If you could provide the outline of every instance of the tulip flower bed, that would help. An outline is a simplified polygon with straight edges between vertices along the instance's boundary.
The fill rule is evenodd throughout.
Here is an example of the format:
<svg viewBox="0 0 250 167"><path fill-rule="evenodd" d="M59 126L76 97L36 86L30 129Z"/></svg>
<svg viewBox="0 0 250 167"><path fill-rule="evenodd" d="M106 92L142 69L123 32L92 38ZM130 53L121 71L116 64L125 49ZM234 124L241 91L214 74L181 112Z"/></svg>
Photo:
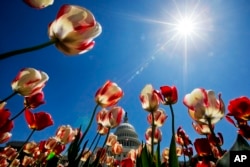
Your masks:
<svg viewBox="0 0 250 167"><path fill-rule="evenodd" d="M16 149L9 146L0 151L0 167L17 167L15 166L30 167L51 166L86 167L107 166L114 167L118 166L123 167L163 167L192 166L197 167L230 166L230 151L249 151L250 147L247 140L250 140L250 127L247 122L250 118L250 99L244 96L235 98L230 101L228 105L224 104L221 94L217 96L214 91L201 88L197 88L184 96L182 100L187 109L191 119L194 120L192 124L194 129L202 137L191 140L183 127L175 127L174 106L179 100L177 87L165 85L156 90L151 84L145 85L142 89L138 99L141 103L142 108L149 114L145 119L150 125L145 133L145 143L142 142L140 146L136 149L131 149L125 158L117 160L115 157L123 152L123 145L117 141L117 136L110 132L113 129L120 125L125 114L124 109L118 105L124 94L123 90L115 83L109 80L104 83L96 92L94 98L96 103L86 128L78 127L74 128L69 125L61 125L55 133L55 135L46 140L35 142L30 140L31 136L37 131L46 130L46 128L54 124L52 116L46 112L36 112L32 111L45 103L43 89L49 80L49 74L39 69L29 67L19 70L11 83L13 93L0 101L0 144L7 143L11 138L15 119L24 114L27 125L30 129L30 134L20 149ZM94 40L101 34L102 30L101 26L90 11L82 7L74 5L63 5L58 12L55 20L49 24L48 33L50 40L49 42L36 46L12 51L0 54L0 60L44 48L45 47L54 44L59 51L66 55L71 55L82 54L92 49L95 43ZM238 129L238 135L230 150L225 150L222 148L223 142L223 134L214 132L216 125L223 117ZM171 141L168 148L166 148L161 152L160 147L162 136L161 128L168 116L162 106L169 108L171 115ZM12 117L7 101L18 94L24 97L24 109ZM53 4L53 0L24 0L24 2L33 8L41 9ZM95 119L98 126L96 136L93 141L89 141L86 137L94 120ZM99 141L100 136L105 136L105 141L100 144ZM183 161L179 161L179 156L183 156ZM66 152L67 156L63 157L62 152ZM101 144L101 148L96 146Z"/></svg>

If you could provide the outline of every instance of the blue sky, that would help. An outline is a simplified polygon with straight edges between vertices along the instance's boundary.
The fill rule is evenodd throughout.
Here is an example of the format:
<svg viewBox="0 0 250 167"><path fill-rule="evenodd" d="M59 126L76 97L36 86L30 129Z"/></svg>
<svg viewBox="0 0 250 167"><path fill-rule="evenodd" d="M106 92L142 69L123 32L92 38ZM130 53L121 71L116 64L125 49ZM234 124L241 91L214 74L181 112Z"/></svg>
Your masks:
<svg viewBox="0 0 250 167"><path fill-rule="evenodd" d="M65 56L53 46L40 50L16 56L0 61L1 70L0 75L0 97L3 98L12 93L10 83L21 68L32 67L46 72L50 78L44 90L46 103L34 111L48 111L53 117L55 124L47 129L37 132L33 135L32 140L39 141L54 135L58 125L69 124L75 128L82 124L84 129L95 106L94 96L96 91L108 80L115 82L123 89L125 95L118 104L128 112L129 122L136 127L140 140L144 140L144 133L149 125L146 120L147 112L142 109L139 99L139 95L143 87L147 84L151 84L157 89L163 85L174 85L178 88L179 101L174 106L176 120L175 127L182 126L193 142L196 137L202 137L195 133L191 125L192 120L188 116L187 111L182 102L184 95L199 87L215 90L216 94L221 93L226 106L231 99L244 95L249 97L250 91L249 69L250 41L250 2L246 0L213 0L207 1L185 0L169 1L157 0L151 1L147 0L127 1L118 0L100 1L94 0L90 1L78 0L55 0L54 5L41 10L32 9L19 0L13 0L10 4L6 1L2 3L0 14L1 26L0 37L0 49L2 53L12 50L35 45L48 41L47 28L49 23L54 20L58 10L62 4L72 4L82 6L92 11L96 19L102 26L103 32L96 40L96 45L92 50L80 56L70 57ZM185 16L191 16L195 17L196 26L195 33L187 37L177 35L173 25L178 21L180 15ZM221 147L227 149L232 145L236 135L236 128L224 119L215 126L215 132L223 133L225 144ZM22 115L15 120L12 140L25 140L30 132ZM165 124L161 129L163 133L162 147L168 147L170 142L171 122L170 112L168 106L162 106L166 111L169 117ZM14 115L23 108L23 97L16 96L9 100L7 106ZM88 138L93 138L96 130L95 122L90 130L94 133L89 133Z"/></svg>

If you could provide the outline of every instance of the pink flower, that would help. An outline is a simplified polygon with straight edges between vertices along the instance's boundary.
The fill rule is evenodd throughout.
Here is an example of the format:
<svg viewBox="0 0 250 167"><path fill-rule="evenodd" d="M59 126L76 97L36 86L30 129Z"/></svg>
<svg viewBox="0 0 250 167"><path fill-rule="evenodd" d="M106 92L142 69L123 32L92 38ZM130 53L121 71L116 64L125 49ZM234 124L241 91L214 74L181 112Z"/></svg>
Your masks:
<svg viewBox="0 0 250 167"><path fill-rule="evenodd" d="M13 91L14 91L26 97L27 96L31 96L39 92L41 92L49 78L47 74L44 72L37 70L33 68L23 68L14 79L11 84Z"/></svg>
<svg viewBox="0 0 250 167"><path fill-rule="evenodd" d="M121 88L115 83L108 80L102 87L98 89L95 95L95 101L102 107L109 107L114 105L118 103L118 101L122 98L124 94Z"/></svg>
<svg viewBox="0 0 250 167"><path fill-rule="evenodd" d="M26 4L33 8L41 9L53 4L54 2L54 0L23 0Z"/></svg>
<svg viewBox="0 0 250 167"><path fill-rule="evenodd" d="M74 5L63 5L60 9L55 19L49 26L48 34L51 39L56 41L55 46L62 52L67 55L71 55L82 54L88 51L94 47L94 43L93 39L100 35L102 29L99 23L95 19L92 13L88 10L82 7Z"/></svg>

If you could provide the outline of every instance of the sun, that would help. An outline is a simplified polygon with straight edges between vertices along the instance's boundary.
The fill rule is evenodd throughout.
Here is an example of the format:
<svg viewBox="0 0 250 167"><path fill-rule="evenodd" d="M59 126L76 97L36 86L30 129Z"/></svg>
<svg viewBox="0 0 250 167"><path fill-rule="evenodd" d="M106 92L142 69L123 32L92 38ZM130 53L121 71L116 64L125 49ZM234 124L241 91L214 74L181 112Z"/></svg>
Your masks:
<svg viewBox="0 0 250 167"><path fill-rule="evenodd" d="M196 29L195 25L195 21L193 20L191 19L193 18L184 17L177 21L176 28L177 33L179 33L179 34L184 36L188 36L194 33L195 33L195 29Z"/></svg>

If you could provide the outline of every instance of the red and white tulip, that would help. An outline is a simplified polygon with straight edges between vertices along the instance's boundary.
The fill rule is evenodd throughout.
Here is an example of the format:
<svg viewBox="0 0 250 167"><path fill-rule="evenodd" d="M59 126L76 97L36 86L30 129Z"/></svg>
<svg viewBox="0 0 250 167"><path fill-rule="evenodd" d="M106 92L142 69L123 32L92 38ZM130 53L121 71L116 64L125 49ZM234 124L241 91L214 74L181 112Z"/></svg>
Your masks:
<svg viewBox="0 0 250 167"><path fill-rule="evenodd" d="M31 96L37 93L41 92L49 78L47 74L45 72L32 68L23 68L14 79L11 84L12 89L16 92L23 96Z"/></svg>
<svg viewBox="0 0 250 167"><path fill-rule="evenodd" d="M100 35L102 31L101 25L96 21L94 15L90 11L85 8L79 6L73 5L63 5L60 9L57 15L55 20L49 25L48 33L51 40L55 40L55 46L62 52L67 55L73 55L82 54L88 51L94 47L95 42L93 41L96 37Z"/></svg>

